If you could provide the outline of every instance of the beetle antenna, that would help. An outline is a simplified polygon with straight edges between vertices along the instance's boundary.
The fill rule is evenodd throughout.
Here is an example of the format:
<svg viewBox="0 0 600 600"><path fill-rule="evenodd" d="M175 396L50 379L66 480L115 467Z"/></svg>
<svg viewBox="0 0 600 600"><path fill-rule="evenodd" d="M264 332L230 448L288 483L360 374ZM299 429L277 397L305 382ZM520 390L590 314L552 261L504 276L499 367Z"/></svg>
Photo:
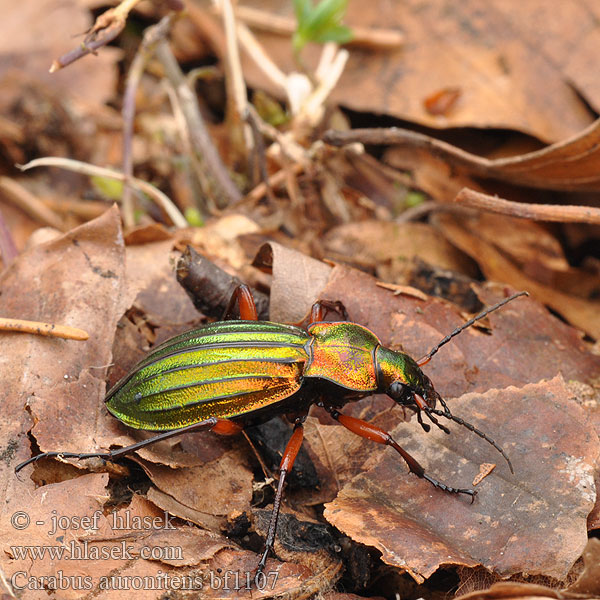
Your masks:
<svg viewBox="0 0 600 600"><path fill-rule="evenodd" d="M494 447L503 457L506 461L512 474L514 471L511 461L503 449L491 438L486 434L478 429L468 422L459 417L454 416L452 413L436 409L429 408L424 409L431 419L430 413L444 417L455 422L471 431Z"/></svg>
<svg viewBox="0 0 600 600"><path fill-rule="evenodd" d="M445 337L424 356L416 362L420 366L427 364L440 348L461 332L489 314L515 299L521 296L529 296L528 292L524 291L516 293L492 306L487 308L471 319L458 327Z"/></svg>

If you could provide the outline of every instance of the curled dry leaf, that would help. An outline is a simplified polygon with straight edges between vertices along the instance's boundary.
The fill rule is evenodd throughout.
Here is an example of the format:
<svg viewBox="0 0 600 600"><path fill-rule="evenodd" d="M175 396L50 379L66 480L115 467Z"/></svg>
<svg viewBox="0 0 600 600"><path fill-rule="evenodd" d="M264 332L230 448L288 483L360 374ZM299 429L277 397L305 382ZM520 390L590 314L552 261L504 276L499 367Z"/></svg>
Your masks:
<svg viewBox="0 0 600 600"><path fill-rule="evenodd" d="M600 302L588 300L567 294L537 282L525 274L493 246L477 234L475 225L473 233L467 229L469 221L449 214L440 214L435 217L435 222L448 240L458 247L477 261L485 275L491 280L504 281L516 288L528 290L531 294L565 317L570 323L589 334L596 339L600 338Z"/></svg>
<svg viewBox="0 0 600 600"><path fill-rule="evenodd" d="M395 146L386 153L386 162L397 168L414 170L418 173L422 171L428 172L432 181L444 177L447 189L455 189L452 197L460 191L460 181L466 178L482 178L493 179L534 188L576 191L598 191L600 184L599 166L600 162L600 150L598 144L600 137L600 120L597 120L588 127L570 138L526 154L495 159L490 159L470 153L456 146L421 133L399 128L354 130L346 132L330 130L324 136L324 140L331 144L340 145L356 142L368 144L389 144ZM424 189L434 191L435 187L430 185ZM464 187L478 188L475 183ZM438 185L440 191L444 186Z"/></svg>
<svg viewBox="0 0 600 600"><path fill-rule="evenodd" d="M331 270L330 266L274 242L270 242L262 246L253 262L253 266L273 273L273 280L271 288L270 320L277 322L298 322L307 316L309 310L318 297L318 293L326 283Z"/></svg>

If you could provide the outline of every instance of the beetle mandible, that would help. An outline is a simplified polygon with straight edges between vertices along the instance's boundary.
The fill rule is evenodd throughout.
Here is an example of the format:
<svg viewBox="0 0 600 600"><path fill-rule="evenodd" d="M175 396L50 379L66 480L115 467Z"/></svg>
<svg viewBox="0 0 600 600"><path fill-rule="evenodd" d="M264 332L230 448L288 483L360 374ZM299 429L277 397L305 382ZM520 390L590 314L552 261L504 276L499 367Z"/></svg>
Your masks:
<svg viewBox="0 0 600 600"><path fill-rule="evenodd" d="M268 555L273 546L286 476L291 470L303 440L303 424L312 403L320 406L342 425L359 436L391 447L400 454L412 472L445 492L475 496L475 490L449 486L428 475L422 466L386 432L373 424L341 413L339 409L348 402L375 393L385 393L397 403L416 412L418 423L428 432L431 426L423 421L423 414L446 434L451 432L435 418L443 417L464 426L496 448L506 460L512 473L512 465L504 450L482 431L452 413L421 368L445 344L462 331L488 314L527 292L519 292L484 310L445 337L418 362L407 354L384 347L374 333L361 325L347 321L323 322L326 310L335 310L348 319L342 303L322 301L313 306L307 328L258 320L252 294L247 286L241 284L235 291L226 313L230 313L237 301L241 320L211 323L172 338L156 348L108 392L105 400L108 411L131 428L162 432L157 435L121 449L93 453L43 452L18 465L15 472L44 457L116 459L161 440L199 429L210 429L217 434L230 435L281 414L291 414L294 427L280 464L280 475L264 549L257 567L257 577L264 569Z"/></svg>

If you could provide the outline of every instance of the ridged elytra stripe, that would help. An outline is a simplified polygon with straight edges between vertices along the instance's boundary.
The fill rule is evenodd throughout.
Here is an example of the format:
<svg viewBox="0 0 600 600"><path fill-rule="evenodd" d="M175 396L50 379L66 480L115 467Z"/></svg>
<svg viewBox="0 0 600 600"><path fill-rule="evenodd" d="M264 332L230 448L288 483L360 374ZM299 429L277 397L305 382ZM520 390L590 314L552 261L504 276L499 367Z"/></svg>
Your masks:
<svg viewBox="0 0 600 600"><path fill-rule="evenodd" d="M213 365L216 361L211 362L183 364L166 369L144 378L138 380L137 375L141 375L143 371L139 371L136 375L136 383L146 383L161 376L196 368L207 367ZM264 363L283 364L287 364L299 361L298 360L298 355L296 354L287 358L277 358L261 359ZM254 358L234 358L220 359L218 362L222 367L226 367L226 365L234 363L249 363L257 360ZM174 358L180 357L177 354Z"/></svg>
<svg viewBox="0 0 600 600"><path fill-rule="evenodd" d="M295 346L287 344L262 342L258 343L254 342L249 347L248 342L238 342L225 344L210 344L181 349L175 352L157 358L150 362L146 359L114 386L107 395L106 402L127 387L178 369L194 368L219 363L225 365L231 362L240 360L251 361L258 360L271 363L290 363L307 360L307 353L303 346Z"/></svg>
<svg viewBox="0 0 600 600"><path fill-rule="evenodd" d="M186 332L168 340L154 349L145 360L160 356L165 351L170 352L176 349L196 344L203 345L211 342L202 338L213 337L213 343L224 342L237 336L239 341L248 341L252 339L264 339L265 341L286 343L294 345L303 345L310 337L304 330L294 326L263 321L224 321L205 325L197 329Z"/></svg>
<svg viewBox="0 0 600 600"><path fill-rule="evenodd" d="M113 400L107 404L109 411L118 418L131 427L149 430L158 430L175 429L214 416L220 418L229 418L249 413L274 403L293 394L300 388L302 381L300 374L301 364L289 365L297 370L296 377L289 378L273 377L250 378L246 376L235 379L231 378L220 381L187 386L157 394L149 398L141 399L135 409L130 401L125 408ZM197 400L200 395L203 399Z"/></svg>
<svg viewBox="0 0 600 600"><path fill-rule="evenodd" d="M163 399L170 392L194 387L199 388L207 385L206 393L199 394L198 398L209 398L213 389L217 394L220 386L231 380L247 380L264 379L265 385L258 385L259 389L266 387L271 379L295 379L298 372L298 364L302 367L304 363L271 363L263 360L259 361L232 361L226 364L228 368L224 369L222 363L208 364L201 366L192 367L184 372L179 371L163 374L146 381L132 381L122 389L121 402L130 397L137 409L143 404L146 399L160 395ZM246 389L242 387L239 391L248 391L258 389L254 384Z"/></svg>
<svg viewBox="0 0 600 600"><path fill-rule="evenodd" d="M305 346L310 338L305 331L297 327L268 322L246 321L226 321L206 325L198 329L189 331L168 340L156 348L110 390L106 398L107 402L114 396L139 372L147 367L152 371L161 372L165 367L169 370L176 363L183 364L186 359L173 358L182 355L189 355L191 362L207 362L206 353L215 351L215 354L224 349L231 349L232 354L228 358L242 357L246 348L251 352L244 357L266 360L277 357L277 348L287 348L292 361L306 358ZM155 370L150 366L156 365Z"/></svg>

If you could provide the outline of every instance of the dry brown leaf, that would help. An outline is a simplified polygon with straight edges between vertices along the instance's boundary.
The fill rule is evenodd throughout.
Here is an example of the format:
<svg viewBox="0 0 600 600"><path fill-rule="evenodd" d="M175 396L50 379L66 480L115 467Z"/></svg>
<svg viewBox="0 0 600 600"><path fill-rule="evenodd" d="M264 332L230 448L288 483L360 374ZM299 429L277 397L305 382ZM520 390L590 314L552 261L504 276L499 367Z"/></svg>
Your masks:
<svg viewBox="0 0 600 600"><path fill-rule="evenodd" d="M400 273L408 268L412 259L418 257L429 264L474 276L477 271L472 261L450 244L428 225L423 223L396 223L371 220L341 225L330 230L325 236L323 242L327 257L337 260L351 262L363 268L373 269L379 274L385 270L387 280L397 281Z"/></svg>
<svg viewBox="0 0 600 600"><path fill-rule="evenodd" d="M560 11L550 9L542 2L507 4L499 0L487 3L484 12L476 1L457 3L447 0L423 5L417 0L402 2L379 1L366 4L356 0L349 3L345 22L350 26L396 29L404 34L405 42L400 49L376 52L352 49L347 68L332 95L332 101L356 110L390 115L436 128L467 126L518 129L550 142L570 137L591 123L592 117L580 94L597 110L600 106L600 87L594 76L594 66L598 37L591 15L600 16L595 2L579 3L573 0L562 2ZM256 31L266 52L286 74L296 69L289 37ZM432 115L423 102L440 89L460 88L461 94L450 111ZM266 89L272 93L280 93L251 60L245 60L243 66L245 78L251 86ZM221 57L224 52L223 39L204 13L192 11L194 20L211 39ZM253 0L244 3L278 15L292 16L292 5L281 0ZM316 64L320 47L305 48L303 56L310 65Z"/></svg>
<svg viewBox="0 0 600 600"><path fill-rule="evenodd" d="M388 143L396 145L386 153L386 162L400 169L414 169L418 172L428 168L431 172L419 175L427 183L427 178L433 181L444 179L446 188L455 190L454 195L461 189L461 182L470 177L493 179L513 184L543 189L581 191L598 191L600 187L600 151L598 143L600 139L600 119L568 138L536 151L510 157L491 159L475 155L450 144L423 134L395 128L390 134ZM351 133L352 137L362 137L359 129ZM471 183L467 187L479 188ZM436 189L430 183L428 189ZM438 183L438 190L443 187Z"/></svg>
<svg viewBox="0 0 600 600"><path fill-rule="evenodd" d="M271 242L262 246L252 264L262 270L273 272L273 280L271 288L270 319L276 322L287 322L292 323L301 321L308 313L312 305L318 299L318 291L325 285L331 270L330 266L274 242Z"/></svg>
<svg viewBox="0 0 600 600"><path fill-rule="evenodd" d="M150 478L157 488L187 509L185 518L204 527L217 531L224 529L227 516L249 510L252 498L252 488L253 474L245 463L244 456L240 450L234 449L209 462L197 466L174 469L164 465L139 461ZM159 499L155 499L157 504L167 510L169 506L162 506ZM203 445L207 446L207 440L213 438L204 436Z"/></svg>
<svg viewBox="0 0 600 600"><path fill-rule="evenodd" d="M469 222L450 214L441 214L435 216L435 222L447 239L477 261L481 269L489 280L504 281L517 289L527 290L531 294L565 317L570 323L589 334L596 339L600 338L600 303L568 295L560 291L539 283L527 276L490 244L476 234L469 232L464 226Z"/></svg>
<svg viewBox="0 0 600 600"><path fill-rule="evenodd" d="M571 400L560 376L552 381L464 396L452 402L452 410L492 435L510 456L516 473L511 475L506 464L498 468L481 484L477 498L471 506L465 499L434 490L429 483L408 474L397 454L390 450L365 465L365 473L356 477L326 508L325 518L359 542L378 547L385 562L406 570L418 580L428 577L441 565L482 566L505 577L523 572L563 579L583 550L587 540L586 518L594 503L593 469L600 450L597 434L585 422L584 412ZM392 432L399 444L426 464L429 473L457 487L472 480L482 460L494 457L494 449L456 430L449 436L438 430L426 434L418 426L401 425Z"/></svg>

